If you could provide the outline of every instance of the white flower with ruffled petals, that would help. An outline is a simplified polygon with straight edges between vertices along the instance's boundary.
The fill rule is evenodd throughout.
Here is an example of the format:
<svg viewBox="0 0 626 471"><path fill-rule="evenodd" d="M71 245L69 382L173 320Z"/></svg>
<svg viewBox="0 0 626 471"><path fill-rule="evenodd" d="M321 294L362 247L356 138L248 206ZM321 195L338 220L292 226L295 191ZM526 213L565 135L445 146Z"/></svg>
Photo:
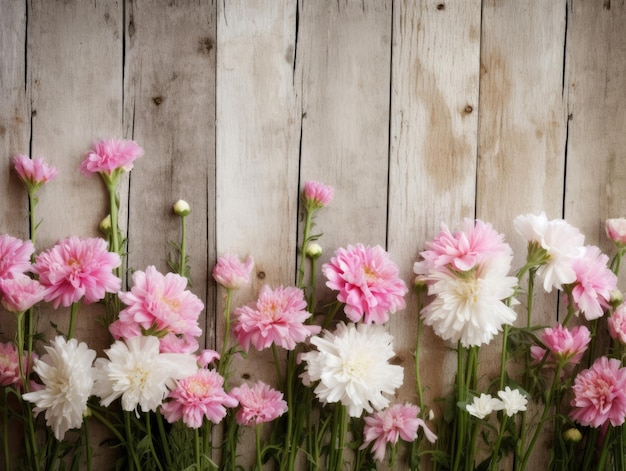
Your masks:
<svg viewBox="0 0 626 471"><path fill-rule="evenodd" d="M46 353L39 359L35 359L33 368L43 383L45 388L22 395L23 399L35 404L33 411L37 414L45 411L46 424L51 427L57 439L62 441L67 430L81 427L84 413L87 409L87 400L91 394L94 382L94 369L92 365L97 353L85 344L74 339L67 341L58 335L50 345L45 347Z"/></svg>
<svg viewBox="0 0 626 471"><path fill-rule="evenodd" d="M483 419L493 412L503 409L504 405L500 399L494 398L489 394L480 393L480 396L474 397L473 402L466 405L466 409L469 414L479 419Z"/></svg>
<svg viewBox="0 0 626 471"><path fill-rule="evenodd" d="M499 396L501 400L503 405L503 409L506 412L507 416L511 417L517 413L521 411L526 411L528 399L517 389L512 389L508 386L503 390L498 392L498 396Z"/></svg>

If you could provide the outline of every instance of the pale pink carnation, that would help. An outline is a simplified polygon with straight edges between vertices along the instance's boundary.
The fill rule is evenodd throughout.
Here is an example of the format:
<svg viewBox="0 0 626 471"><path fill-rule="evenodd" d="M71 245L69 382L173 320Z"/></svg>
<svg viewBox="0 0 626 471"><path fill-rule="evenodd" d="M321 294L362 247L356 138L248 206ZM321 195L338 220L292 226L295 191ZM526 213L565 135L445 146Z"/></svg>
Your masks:
<svg viewBox="0 0 626 471"><path fill-rule="evenodd" d="M558 323L554 328L545 328L540 338L542 342L546 347L549 353L546 359L547 364L554 365L558 363L562 365L566 363L575 364L579 363L591 340L591 336L587 327L583 326L575 326L569 329ZM536 363L541 361L545 355L546 350L538 346L531 346L531 355Z"/></svg>
<svg viewBox="0 0 626 471"><path fill-rule="evenodd" d="M0 343L0 386L20 386L21 382L17 349L13 343ZM22 363L25 371L27 365L25 357Z"/></svg>
<svg viewBox="0 0 626 471"><path fill-rule="evenodd" d="M617 276L611 271L607 265L609 260L607 256L601 252L599 248L594 246L587 246L582 257L572 260L572 266L576 274L576 279L572 291L572 296L576 306L584 315L587 320L592 320L601 317L606 309L610 306L611 292L617 288Z"/></svg>
<svg viewBox="0 0 626 471"><path fill-rule="evenodd" d="M16 313L24 312L44 298L45 292L45 288L37 281L24 274L19 273L5 278L0 278L0 294L2 297L1 302L4 308L11 312Z"/></svg>
<svg viewBox="0 0 626 471"><path fill-rule="evenodd" d="M570 414L571 418L584 426L601 427L609 423L613 426L619 426L623 424L626 416L626 368L622 368L619 360L613 358L599 357L590 368L582 371L575 379L572 389L575 396L571 403L573 408Z"/></svg>
<svg viewBox="0 0 626 471"><path fill-rule="evenodd" d="M28 156L19 154L13 158L13 165L21 181L30 189L35 189L44 184L54 179L59 173L58 169L52 166L48 166L44 159L41 157L34 159L30 159Z"/></svg>
<svg viewBox="0 0 626 471"><path fill-rule="evenodd" d="M308 181L304 184L303 195L305 205L309 211L318 209L327 206L332 201L333 195L333 188L317 181Z"/></svg>
<svg viewBox="0 0 626 471"><path fill-rule="evenodd" d="M250 345L254 346L256 350L260 351L275 344L289 350L293 350L297 343L301 342L310 336L320 332L320 326L306 325L305 322L312 314L305 310L307 306L302 289L292 287L280 287L274 290L266 285L261 289L257 302L235 309L234 316L233 332L239 342L245 350L249 351Z"/></svg>
<svg viewBox="0 0 626 471"><path fill-rule="evenodd" d="M613 315L607 318L608 327L610 336L614 339L619 340L622 344L626 344L626 304L622 304L614 311Z"/></svg>
<svg viewBox="0 0 626 471"><path fill-rule="evenodd" d="M0 278L5 278L14 274L27 272L31 267L31 256L35 250L31 240L24 241L6 234L0 235Z"/></svg>
<svg viewBox="0 0 626 471"><path fill-rule="evenodd" d="M437 438L435 434L430 431L423 420L418 417L420 410L417 406L410 404L395 404L381 411L372 414L364 418L364 441L359 449L364 449L368 447L370 443L374 442L372 449L375 459L382 462L384 458L387 444L395 445L401 437L406 442L412 442L417 438L417 434L420 427L423 429L426 437L431 443L435 442Z"/></svg>
<svg viewBox="0 0 626 471"><path fill-rule="evenodd" d="M92 150L88 151L84 159L81 163L79 169L86 177L96 173L102 173L108 175L119 169L126 171L132 170L134 160L144 155L144 150L132 140L126 140L113 139L109 140L102 140L94 142Z"/></svg>
<svg viewBox="0 0 626 471"><path fill-rule="evenodd" d="M119 292L119 298L127 307L120 312L118 320L111 324L110 331L116 339L122 338L126 339L143 334L163 336L167 334L173 334L180 337L179 345L196 341L191 338L200 336L202 332L198 324L198 318L204 306L201 300L186 288L188 282L186 278L174 273L161 274L154 266L148 266L144 272L138 270L133 273L133 286L129 292ZM182 352L176 347L177 341L173 337L165 342L166 348L161 351ZM182 353L189 353L197 348L197 343L193 350L183 348Z"/></svg>
<svg viewBox="0 0 626 471"><path fill-rule="evenodd" d="M230 394L234 398L238 401L240 407L236 414L236 421L240 425L254 426L263 423L272 421L287 412L287 403L284 401L282 393L273 389L261 381L259 381L251 387L244 383L240 386L233 389Z"/></svg>
<svg viewBox="0 0 626 471"><path fill-rule="evenodd" d="M373 247L358 244L354 246L350 245L346 248L339 248L332 259L322 266L322 271L328 280L326 284L329 288L339 291L336 299L345 304L344 310L348 318L354 322L362 321L367 324L373 323L380 324L387 322L389 318L389 314L405 307L404 295L409 291L403 280L399 278L399 271L397 266L389 257L386 251L378 245Z"/></svg>
<svg viewBox="0 0 626 471"><path fill-rule="evenodd" d="M626 218L615 218L613 219L607 219L605 223L605 227L608 238L618 245L626 245Z"/></svg>
<svg viewBox="0 0 626 471"><path fill-rule="evenodd" d="M191 428L200 428L205 417L211 422L217 424L224 418L227 412L225 407L234 407L238 406L238 401L226 393L223 388L224 378L213 370L200 369L193 375L179 380L174 390L167 395L170 400L161 406L162 414L170 424L182 419L183 423Z"/></svg>
<svg viewBox="0 0 626 471"><path fill-rule="evenodd" d="M250 281L250 276L254 263L252 257L249 256L245 262L241 262L237 255L227 254L218 258L217 263L213 270L212 275L216 282L225 288L230 289L237 289L247 285Z"/></svg>
<svg viewBox="0 0 626 471"><path fill-rule="evenodd" d="M106 240L99 238L80 238L75 235L61 241L53 247L37 256L31 271L39 275L39 281L46 288L45 301L52 301L55 309L60 305L67 307L82 299L87 304L102 300L107 292L113 293L119 290L121 286L121 280L113 274L113 270L122 264L119 255L108 251Z"/></svg>

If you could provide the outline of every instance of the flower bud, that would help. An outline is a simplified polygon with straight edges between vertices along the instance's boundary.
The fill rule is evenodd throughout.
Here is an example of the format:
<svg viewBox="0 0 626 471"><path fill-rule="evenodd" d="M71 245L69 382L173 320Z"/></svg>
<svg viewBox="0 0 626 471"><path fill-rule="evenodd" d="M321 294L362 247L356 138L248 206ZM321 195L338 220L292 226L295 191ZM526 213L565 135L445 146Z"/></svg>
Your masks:
<svg viewBox="0 0 626 471"><path fill-rule="evenodd" d="M322 255L323 251L322 247L318 244L316 243L312 243L307 245L306 252L306 256L313 259L317 259L318 258Z"/></svg>
<svg viewBox="0 0 626 471"><path fill-rule="evenodd" d="M576 443L580 442L582 438L582 433L576 428L569 428L563 432L563 439L567 442L575 444Z"/></svg>
<svg viewBox="0 0 626 471"><path fill-rule="evenodd" d="M606 233L610 240L611 240L618 245L622 245L626 244L626 218L615 218L613 219L607 219L605 223L605 227Z"/></svg>
<svg viewBox="0 0 626 471"><path fill-rule="evenodd" d="M111 217L109 213L100 223L99 226L100 231L106 235L110 234L111 228Z"/></svg>
<svg viewBox="0 0 626 471"><path fill-rule="evenodd" d="M615 309L623 303L623 296L620 290L619 289L615 289L610 292L610 303Z"/></svg>
<svg viewBox="0 0 626 471"><path fill-rule="evenodd" d="M173 210L175 214L181 217L184 217L190 214L191 209L189 204L185 201L181 199L180 198L173 206Z"/></svg>

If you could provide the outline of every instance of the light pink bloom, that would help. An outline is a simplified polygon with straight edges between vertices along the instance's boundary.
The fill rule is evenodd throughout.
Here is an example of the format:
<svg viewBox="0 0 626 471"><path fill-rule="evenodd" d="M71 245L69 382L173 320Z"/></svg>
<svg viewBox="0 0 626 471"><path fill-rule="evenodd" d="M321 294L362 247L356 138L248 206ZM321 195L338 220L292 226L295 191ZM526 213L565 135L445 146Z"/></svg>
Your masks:
<svg viewBox="0 0 626 471"><path fill-rule="evenodd" d="M82 299L86 303L96 302L104 298L107 292L113 293L119 290L121 286L121 280L112 273L113 269L121 265L121 260L119 255L108 251L106 240L99 238L80 238L76 236L71 236L36 257L36 261L32 268L33 272L39 275L39 281L46 288L45 301L52 301L55 309L60 305L67 307Z"/></svg>
<svg viewBox="0 0 626 471"><path fill-rule="evenodd" d="M607 219L605 223L605 227L608 238L618 245L622 245L626 244L626 218L615 218L613 219Z"/></svg>
<svg viewBox="0 0 626 471"><path fill-rule="evenodd" d="M13 343L0 343L0 386L21 386L21 382L17 349ZM25 373L26 372L27 360L25 357L22 362Z"/></svg>
<svg viewBox="0 0 626 471"><path fill-rule="evenodd" d="M613 315L607 318L608 327L610 336L614 339L619 340L622 344L626 344L626 304L622 304L614 311Z"/></svg>
<svg viewBox="0 0 626 471"><path fill-rule="evenodd" d="M594 246L587 246L582 257L572 260L572 266L576 274L576 279L572 291L572 297L577 308L582 311L587 320L592 320L601 317L610 304L611 292L617 288L617 276L608 268L607 264L609 260L607 256L601 252L599 248Z"/></svg>
<svg viewBox="0 0 626 471"><path fill-rule="evenodd" d="M236 420L238 424L243 425L252 426L271 421L287 412L287 403L283 399L283 394L273 389L261 381L259 381L251 387L244 383L240 386L233 389L230 394L238 401L240 407L236 414Z"/></svg>
<svg viewBox="0 0 626 471"><path fill-rule="evenodd" d="M546 362L551 365L568 363L573 364L578 364L587 348L591 338L588 328L584 326L575 326L570 329L557 324L554 328L545 328L540 338L542 342L547 348L549 352ZM538 346L531 346L531 355L536 362L541 361L545 354L546 350Z"/></svg>
<svg viewBox="0 0 626 471"><path fill-rule="evenodd" d="M288 350L293 350L297 343L301 342L310 336L320 332L320 327L303 323L312 315L306 310L307 306L302 289L292 287L280 287L274 290L265 284L260 292L257 302L236 309L233 313L234 317L233 332L244 349L248 352L251 344L258 352L269 347L274 343Z"/></svg>
<svg viewBox="0 0 626 471"><path fill-rule="evenodd" d="M184 424L191 428L200 428L205 417L213 423L218 424L226 415L226 407L234 407L238 406L238 401L226 393L223 388L224 378L213 370L200 369L193 375L179 380L174 390L169 393L168 397L171 401L164 403L161 407L164 416L169 423L174 423L182 418Z"/></svg>
<svg viewBox="0 0 626 471"><path fill-rule="evenodd" d="M480 264L488 263L492 258L502 256L508 257L512 255L512 251L509 245L504 242L504 236L493 229L491 224L478 220L465 219L460 231L452 234L443 222L441 231L432 241L425 244L426 250L420 253L423 260L414 264L414 273L419 274L426 274L433 270L440 270L448 266L451 270L463 272L468 271Z"/></svg>
<svg viewBox="0 0 626 471"><path fill-rule="evenodd" d="M24 312L44 298L45 292L45 288L37 281L24 274L17 273L10 277L0 278L0 294L2 297L1 302L4 308L11 312L16 313Z"/></svg>
<svg viewBox="0 0 626 471"><path fill-rule="evenodd" d="M177 353L192 354L198 350L199 346L198 339L192 335L184 334L177 334L170 332L159 339L160 343L160 351L163 353Z"/></svg>
<svg viewBox="0 0 626 471"><path fill-rule="evenodd" d="M23 273L31 269L31 262L30 258L35 250L31 240L24 241L3 233L0 237L0 278L5 278L14 274Z"/></svg>
<svg viewBox="0 0 626 471"><path fill-rule="evenodd" d="M336 299L345 304L344 310L348 318L354 322L362 321L367 324L373 323L380 324L387 322L389 318L389 314L405 307L404 295L409 291L403 280L399 278L399 271L397 266L389 257L386 251L378 245L373 247L358 244L354 246L350 245L346 248L339 248L332 259L322 266L322 271L328 280L326 284L329 288L339 291Z"/></svg>
<svg viewBox="0 0 626 471"><path fill-rule="evenodd" d="M599 357L590 368L582 371L575 379L572 389L575 396L571 403L573 408L570 414L571 418L584 426L591 426L597 428L609 423L614 426L619 426L623 424L626 416L626 368L622 368L619 360L605 357Z"/></svg>
<svg viewBox="0 0 626 471"><path fill-rule="evenodd" d="M210 349L206 349L201 351L199 355L197 355L198 363L200 367L205 368L216 360L220 360L220 353Z"/></svg>
<svg viewBox="0 0 626 471"><path fill-rule="evenodd" d="M365 449L372 442L374 442L372 449L375 459L382 462L384 458L387 443L395 445L401 437L405 442L413 442L417 437L418 430L421 426L426 437L431 443L435 442L437 438L435 434L430 431L423 420L417 417L420 411L419 407L409 404L395 404L386 409L365 417L364 436L364 442L359 449Z"/></svg>
<svg viewBox="0 0 626 471"><path fill-rule="evenodd" d="M333 188L317 181L308 181L304 184L303 195L305 205L309 211L319 209L328 205L332 201L333 195Z"/></svg>
<svg viewBox="0 0 626 471"><path fill-rule="evenodd" d="M52 166L48 166L44 159L41 157L35 159L31 159L27 156L22 154L14 156L13 161L14 167L20 179L29 189L36 189L40 186L54 179L59 173L58 169Z"/></svg>
<svg viewBox="0 0 626 471"><path fill-rule="evenodd" d="M252 257L249 256L245 262L241 262L237 256L231 254L227 254L219 257L216 265L213 270L212 275L216 282L225 288L230 289L237 289L246 285L250 282L250 276L254 263Z"/></svg>
<svg viewBox="0 0 626 471"><path fill-rule="evenodd" d="M110 176L114 171L119 170L128 171L132 170L134 160L144 155L144 150L132 140L126 140L113 139L109 140L102 140L94 142L92 150L88 151L85 158L81 163L79 169L86 177L96 173L103 173Z"/></svg>
<svg viewBox="0 0 626 471"><path fill-rule="evenodd" d="M145 272L136 270L133 274L133 286L129 292L119 292L119 298L127 307L120 312L118 320L111 324L110 331L116 339L122 338L127 339L146 332L150 335L174 334L186 338L185 343L190 343L191 338L200 336L202 332L198 324L198 318L204 306L201 300L191 292L185 289L187 285L187 279L175 273L160 274L154 266L148 266ZM170 344L170 350L181 352L173 345L177 342L173 338L165 342Z"/></svg>

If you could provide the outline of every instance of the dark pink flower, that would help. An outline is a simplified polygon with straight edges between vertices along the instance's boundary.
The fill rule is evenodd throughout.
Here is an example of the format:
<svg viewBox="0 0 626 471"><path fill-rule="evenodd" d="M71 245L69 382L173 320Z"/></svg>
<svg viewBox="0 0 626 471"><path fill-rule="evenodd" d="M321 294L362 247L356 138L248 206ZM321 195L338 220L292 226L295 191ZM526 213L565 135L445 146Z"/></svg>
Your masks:
<svg viewBox="0 0 626 471"><path fill-rule="evenodd" d="M594 246L586 246L583 256L572 260L572 266L576 274L576 280L572 289L572 296L576 306L583 312L586 319L591 320L601 317L610 304L611 292L616 289L617 283L617 276L606 266L609 260L607 256L601 252L599 248Z"/></svg>
<svg viewBox="0 0 626 471"><path fill-rule="evenodd" d="M420 408L411 404L395 404L386 409L365 417L364 436L364 442L359 449L365 449L370 443L374 442L372 449L375 459L382 462L384 458L387 444L395 445L401 437L405 442L412 442L417 438L417 434L420 427L422 428L427 439L433 444L437 438L427 427L424 421L418 418Z"/></svg>
<svg viewBox="0 0 626 471"><path fill-rule="evenodd" d="M118 320L111 324L110 331L116 339L122 338L126 339L143 334L165 336L172 334L178 338L171 337L165 341L161 351L169 351L179 352L182 344L182 352L186 353L197 350L197 345L191 350L183 345L195 342L193 338L201 335L202 331L198 324L198 318L204 306L201 300L191 292L186 290L187 282L186 278L174 273L161 274L154 266L148 266L145 272L137 270L133 274L133 286L129 292L119 292L119 298L127 307L120 312Z"/></svg>
<svg viewBox="0 0 626 471"><path fill-rule="evenodd" d="M316 210L326 206L332 201L333 195L333 188L317 181L308 181L304 184L303 197L305 205L309 211Z"/></svg>
<svg viewBox="0 0 626 471"><path fill-rule="evenodd" d="M39 281L46 288L45 301L52 301L55 309L60 305L67 307L83 298L84 303L92 303L103 299L107 292L112 293L118 291L121 286L121 280L113 274L113 269L121 265L121 260L118 254L108 252L106 241L100 238L80 238L75 235L61 241L53 247L37 256L31 271L39 275Z"/></svg>
<svg viewBox="0 0 626 471"><path fill-rule="evenodd" d="M608 327L610 336L614 339L616 339L623 344L626 344L626 304L622 304L617 308L616 308L612 316L607 318Z"/></svg>
<svg viewBox="0 0 626 471"><path fill-rule="evenodd" d="M238 424L243 425L252 426L271 421L287 412L287 403L283 399L283 394L273 389L265 383L259 381L251 387L244 383L239 387L234 388L230 393L239 403L240 407L236 414L236 419Z"/></svg>
<svg viewBox="0 0 626 471"><path fill-rule="evenodd" d="M14 157L13 160L14 167L20 179L27 187L30 190L36 189L40 186L54 179L58 174L58 169L52 166L48 166L44 159L40 157L35 159L31 159L27 156L21 154Z"/></svg>
<svg viewBox="0 0 626 471"><path fill-rule="evenodd" d="M566 363L574 364L578 364L587 348L591 338L588 328L584 326L575 326L571 330L558 324L554 327L545 329L541 336L541 340L547 348L549 352L547 363L553 365L559 363L562 365ZM531 349L531 355L535 361L541 361L545 354L545 350L540 347L533 346Z"/></svg>
<svg viewBox="0 0 626 471"><path fill-rule="evenodd" d="M45 288L37 281L24 274L19 273L5 278L0 278L0 293L2 297L1 302L4 308L11 312L16 313L24 312L44 298L45 292Z"/></svg>
<svg viewBox="0 0 626 471"><path fill-rule="evenodd" d="M369 247L358 244L354 246L350 245L346 248L339 248L332 259L322 266L322 271L328 280L326 284L329 288L339 291L337 298L340 302L345 303L345 312L348 318L354 322L362 321L368 324L372 323L379 324L387 322L389 318L389 314L405 307L404 295L409 291L403 280L399 278L399 271L397 265L391 261L386 251L380 246Z"/></svg>
<svg viewBox="0 0 626 471"><path fill-rule="evenodd" d="M30 240L24 241L3 233L0 237L0 278L5 278L15 274L21 274L31 269L31 262L30 258L34 251L34 246Z"/></svg>
<svg viewBox="0 0 626 471"><path fill-rule="evenodd" d="M581 371L575 379L572 389L575 396L571 403L573 408L570 414L571 418L584 426L601 427L608 423L614 426L619 426L623 424L626 417L626 368L622 368L619 360L600 356L594 363L591 368Z"/></svg>
<svg viewBox="0 0 626 471"><path fill-rule="evenodd" d="M251 271L254 263L252 257L249 256L245 262L241 262L237 256L231 254L227 254L217 259L217 263L213 270L212 274L216 282L225 288L230 289L237 289L248 284L250 280Z"/></svg>
<svg viewBox="0 0 626 471"><path fill-rule="evenodd" d="M234 407L238 406L238 401L226 393L223 388L224 378L213 370L199 369L197 373L178 381L176 387L168 395L169 401L160 406L164 416L169 423L174 423L182 418L183 423L191 428L200 428L205 417L211 422L217 424L226 416L226 407Z"/></svg>
<svg viewBox="0 0 626 471"><path fill-rule="evenodd" d="M260 351L274 344L278 345L288 350L293 350L297 343L301 342L310 336L320 332L320 327L303 323L312 315L306 310L307 306L302 289L292 287L280 287L274 290L266 285L260 291L258 299L255 303L238 308L234 312L234 319L233 332L244 349L248 351L251 345Z"/></svg>
<svg viewBox="0 0 626 471"><path fill-rule="evenodd" d="M86 177L96 173L102 173L110 176L114 171L118 170L128 171L132 170L134 160L143 156L144 150L132 140L126 140L112 139L110 140L102 140L94 142L92 150L88 151L85 158L81 163L79 169Z"/></svg>
<svg viewBox="0 0 626 471"><path fill-rule="evenodd" d="M613 219L607 219L605 223L605 227L608 238L618 245L626 245L626 218L615 218Z"/></svg>

